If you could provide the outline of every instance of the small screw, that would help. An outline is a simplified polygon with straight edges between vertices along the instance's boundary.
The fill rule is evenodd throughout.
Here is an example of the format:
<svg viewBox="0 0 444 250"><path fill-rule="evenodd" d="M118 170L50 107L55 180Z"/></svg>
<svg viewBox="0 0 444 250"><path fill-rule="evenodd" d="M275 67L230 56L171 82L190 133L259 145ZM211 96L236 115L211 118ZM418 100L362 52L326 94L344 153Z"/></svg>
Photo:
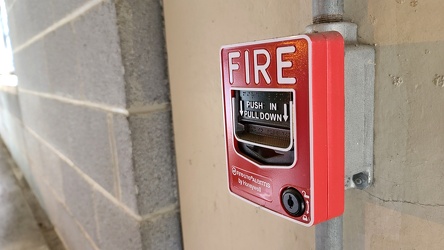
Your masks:
<svg viewBox="0 0 444 250"><path fill-rule="evenodd" d="M361 189L361 190L366 188L369 184L367 180L368 180L368 173L364 172L360 172L362 173L354 174L352 178L354 183L356 187L356 188Z"/></svg>

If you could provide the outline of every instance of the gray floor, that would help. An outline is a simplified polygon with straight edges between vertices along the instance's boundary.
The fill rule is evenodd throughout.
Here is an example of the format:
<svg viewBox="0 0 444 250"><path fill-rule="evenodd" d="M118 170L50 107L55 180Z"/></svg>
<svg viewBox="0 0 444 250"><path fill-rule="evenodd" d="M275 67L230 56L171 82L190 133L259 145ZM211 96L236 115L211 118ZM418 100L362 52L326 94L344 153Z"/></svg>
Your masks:
<svg viewBox="0 0 444 250"><path fill-rule="evenodd" d="M0 142L0 250L45 250L50 249L47 244L40 228L30 208L19 184L12 170L11 162L9 154L6 150L2 142Z"/></svg>

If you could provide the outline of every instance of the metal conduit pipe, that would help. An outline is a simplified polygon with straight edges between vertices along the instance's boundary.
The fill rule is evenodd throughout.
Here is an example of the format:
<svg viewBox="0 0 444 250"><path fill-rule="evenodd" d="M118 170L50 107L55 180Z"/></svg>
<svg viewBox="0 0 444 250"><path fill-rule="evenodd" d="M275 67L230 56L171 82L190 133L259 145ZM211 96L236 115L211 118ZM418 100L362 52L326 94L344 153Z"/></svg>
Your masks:
<svg viewBox="0 0 444 250"><path fill-rule="evenodd" d="M344 8L344 4L343 0L312 0L312 5L313 23L316 24L320 23L339 22L343 20Z"/></svg>
<svg viewBox="0 0 444 250"><path fill-rule="evenodd" d="M315 229L315 238L316 250L343 250L343 218L344 217L340 216L327 221L317 225Z"/></svg>
<svg viewBox="0 0 444 250"><path fill-rule="evenodd" d="M343 220L342 216L341 216L320 224L316 226L315 231L316 241L315 239L316 249L319 250L343 250ZM344 4L343 0L312 0L312 4L313 24L339 22L343 21L344 8Z"/></svg>

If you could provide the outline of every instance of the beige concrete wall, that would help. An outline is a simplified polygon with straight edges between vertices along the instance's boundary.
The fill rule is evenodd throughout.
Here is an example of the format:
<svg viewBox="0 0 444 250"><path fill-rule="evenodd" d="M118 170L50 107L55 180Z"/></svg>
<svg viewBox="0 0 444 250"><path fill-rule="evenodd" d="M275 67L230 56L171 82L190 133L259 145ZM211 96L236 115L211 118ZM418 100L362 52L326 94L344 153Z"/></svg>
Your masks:
<svg viewBox="0 0 444 250"><path fill-rule="evenodd" d="M360 27L359 35L362 42L377 44L375 111L375 185L365 191L350 190L346 194L346 211L344 217L344 249L442 249L444 245L444 156L444 87L444 61L443 2L439 0L384 0L360 1L346 0L345 9L347 18L357 22ZM314 249L314 229L296 225L257 209L228 194L226 181L218 48L222 45L301 33L311 20L311 1L267 1L263 0L227 1L189 1L165 0L166 30L179 182L184 243L185 249Z"/></svg>
<svg viewBox="0 0 444 250"><path fill-rule="evenodd" d="M344 224L345 249L444 249L444 243L444 111L444 76L444 16L441 12L444 7L444 2L440 0L399 0L357 1L347 0L345 8L346 16L358 23L360 28L359 35L363 42L376 44L375 125L374 163L375 177L374 186L364 192L358 191L347 191Z"/></svg>
<svg viewBox="0 0 444 250"><path fill-rule="evenodd" d="M241 1L177 1L165 1L166 29L172 99L174 132L176 145L184 245L185 249L296 249L309 249L314 247L314 229L302 227L258 209L230 195L227 186L221 91L219 57L219 50L222 45L294 34L303 32L305 26L311 19L311 2L293 1L259 1L255 0Z"/></svg>

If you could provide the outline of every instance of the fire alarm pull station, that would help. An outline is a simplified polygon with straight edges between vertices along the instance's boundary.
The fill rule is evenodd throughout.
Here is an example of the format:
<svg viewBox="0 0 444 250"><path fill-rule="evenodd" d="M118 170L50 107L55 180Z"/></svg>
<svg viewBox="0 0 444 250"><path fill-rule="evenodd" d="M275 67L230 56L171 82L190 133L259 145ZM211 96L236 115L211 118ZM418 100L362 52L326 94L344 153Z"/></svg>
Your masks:
<svg viewBox="0 0 444 250"><path fill-rule="evenodd" d="M221 48L221 67L224 107L228 181L231 193L271 212L306 226L310 226L327 220L342 214L344 209L344 40L338 32L326 32L225 46Z"/></svg>

